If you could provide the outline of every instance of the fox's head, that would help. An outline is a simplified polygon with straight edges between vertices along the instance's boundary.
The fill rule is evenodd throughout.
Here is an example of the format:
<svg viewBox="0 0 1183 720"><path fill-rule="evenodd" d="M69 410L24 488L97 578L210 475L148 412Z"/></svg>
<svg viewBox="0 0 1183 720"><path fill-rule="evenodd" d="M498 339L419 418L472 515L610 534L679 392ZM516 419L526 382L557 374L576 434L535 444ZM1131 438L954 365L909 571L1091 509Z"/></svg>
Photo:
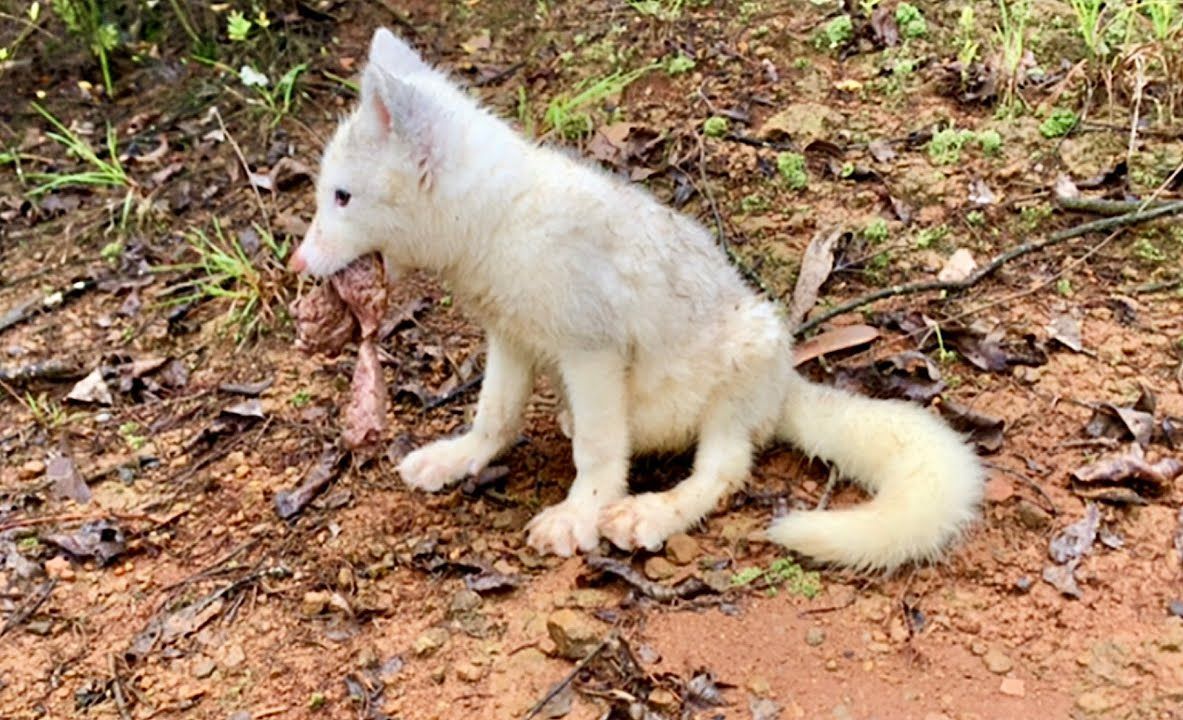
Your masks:
<svg viewBox="0 0 1183 720"><path fill-rule="evenodd" d="M386 29L379 29L372 38L368 62L362 77L360 104L339 126L324 153L316 186L316 214L303 240L290 259L291 270L318 276L329 276L362 255L381 250L392 260L389 253L401 243L422 242L420 237L430 225L422 216L430 202L448 135L457 126L454 120L460 95L439 72L433 69L409 46Z"/></svg>

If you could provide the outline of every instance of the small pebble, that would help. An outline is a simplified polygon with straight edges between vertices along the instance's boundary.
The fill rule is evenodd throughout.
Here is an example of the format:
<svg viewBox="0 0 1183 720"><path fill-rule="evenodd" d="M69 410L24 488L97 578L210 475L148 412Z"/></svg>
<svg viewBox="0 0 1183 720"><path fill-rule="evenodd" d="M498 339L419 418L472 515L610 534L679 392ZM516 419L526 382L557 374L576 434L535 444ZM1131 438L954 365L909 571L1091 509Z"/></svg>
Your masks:
<svg viewBox="0 0 1183 720"><path fill-rule="evenodd" d="M1080 694L1076 699L1076 706L1084 712L1092 714L1097 714L1104 713L1118 705L1117 701L1099 690L1092 690Z"/></svg>
<svg viewBox="0 0 1183 720"><path fill-rule="evenodd" d="M449 615L454 617L472 612L479 608L482 604L483 600L479 594L471 590L463 589L454 594L449 607Z"/></svg>
<svg viewBox="0 0 1183 720"><path fill-rule="evenodd" d="M672 535L666 542L665 549L667 557L674 563L678 565L687 565L695 561L701 553L701 549L695 539L683 533Z"/></svg>
<svg viewBox="0 0 1183 720"><path fill-rule="evenodd" d="M417 637L413 643L413 650L416 655L422 657L429 656L442 647L449 640L449 633L445 628L437 627L429 629Z"/></svg>
<svg viewBox="0 0 1183 720"><path fill-rule="evenodd" d="M313 591L305 592L302 598L300 608L303 615L309 617L315 616L324 612L327 608L330 601L330 596L328 592Z"/></svg>
<svg viewBox="0 0 1183 720"><path fill-rule="evenodd" d="M748 681L747 686L748 690L754 695L758 697L768 697L771 693L771 687L769 681L762 676L755 676Z"/></svg>
<svg viewBox="0 0 1183 720"><path fill-rule="evenodd" d="M483 677L483 669L469 662L461 662L455 666L454 671L457 678L466 683L476 683Z"/></svg>
<svg viewBox="0 0 1183 720"><path fill-rule="evenodd" d="M69 559L63 556L56 556L45 561L44 568L47 576L65 581L71 581L75 579L76 574Z"/></svg>
<svg viewBox="0 0 1183 720"><path fill-rule="evenodd" d="M46 468L45 463L40 460L29 460L22 465L19 471L19 478L23 480L29 480L40 476L44 473Z"/></svg>
<svg viewBox="0 0 1183 720"><path fill-rule="evenodd" d="M806 644L812 647L820 646L825 641L826 637L825 630L819 627L812 627L807 630L805 637Z"/></svg>
<svg viewBox="0 0 1183 720"><path fill-rule="evenodd" d="M216 669L216 664L213 660L203 657L197 660L193 667L193 675L198 679L205 679L211 676Z"/></svg>
<svg viewBox="0 0 1183 720"><path fill-rule="evenodd" d="M994 674L1003 675L1011 671L1014 667L1013 662L1008 656L998 649L990 649L983 657L983 661L988 670Z"/></svg>
<svg viewBox="0 0 1183 720"><path fill-rule="evenodd" d="M554 644L559 655L570 660L581 660L597 647L601 641L602 631L600 626L585 615L570 609L561 609L551 614L547 619L547 631Z"/></svg>
<svg viewBox="0 0 1183 720"><path fill-rule="evenodd" d="M668 710L677 708L680 704L678 698L674 693L667 689L659 687L652 691L648 697L649 704L661 710Z"/></svg>
<svg viewBox="0 0 1183 720"><path fill-rule="evenodd" d="M649 579L658 581L668 579L674 576L678 571L677 567L668 560L660 556L652 556L644 564L644 573Z"/></svg>

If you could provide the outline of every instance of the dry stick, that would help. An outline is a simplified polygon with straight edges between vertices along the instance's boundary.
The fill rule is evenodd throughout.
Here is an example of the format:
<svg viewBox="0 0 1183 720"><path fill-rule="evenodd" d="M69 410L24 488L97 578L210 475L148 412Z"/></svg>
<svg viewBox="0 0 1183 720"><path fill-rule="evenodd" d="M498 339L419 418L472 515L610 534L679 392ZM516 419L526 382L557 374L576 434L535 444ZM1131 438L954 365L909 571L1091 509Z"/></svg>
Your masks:
<svg viewBox="0 0 1183 720"><path fill-rule="evenodd" d="M987 461L982 461L982 465L989 468L994 469L1009 475L1018 479L1041 497L1047 504L1051 515L1059 515L1059 511L1058 507L1052 499L1040 485L1033 479L1020 472L999 464Z"/></svg>
<svg viewBox="0 0 1183 720"><path fill-rule="evenodd" d="M269 215L258 187L251 180L252 171L239 145L226 127L218 109L215 105L212 109L220 128L230 143L246 175L246 179L254 194L269 237L273 236Z"/></svg>
<svg viewBox="0 0 1183 720"><path fill-rule="evenodd" d="M1150 283L1131 288L1127 292L1131 294L1147 294L1172 290L1183 284L1183 277L1179 277L1172 280L1167 280Z"/></svg>
<svg viewBox="0 0 1183 720"><path fill-rule="evenodd" d="M1139 211L1156 209L1176 201L1161 201L1153 202L1116 200L1100 198L1070 197L1055 197L1056 203L1063 208L1070 211L1083 212L1106 216L1117 216Z"/></svg>
<svg viewBox="0 0 1183 720"><path fill-rule="evenodd" d="M523 720L531 720L538 715L545 706L568 686L588 664L601 654L608 644L616 639L618 631L614 630L595 647L588 655L578 662L570 672L532 707Z"/></svg>
<svg viewBox="0 0 1183 720"><path fill-rule="evenodd" d="M58 578L52 578L41 585L36 594L30 601L26 602L25 606L13 612L0 629L0 636L22 623L38 609L52 593L58 582Z"/></svg>
<svg viewBox="0 0 1183 720"><path fill-rule="evenodd" d="M105 511L98 511L89 513L67 513L35 517L19 518L0 524L0 534L16 529L51 524L98 520L113 518L120 521L129 522L149 521L156 522L156 518L144 513L121 513Z"/></svg>
<svg viewBox="0 0 1183 720"><path fill-rule="evenodd" d="M793 333L798 337L832 318L885 298L938 290L958 291L970 288L1011 260L1092 232L1117 229L1174 214L1183 213L1183 201L1175 201L1150 209L1086 223L1057 232L1041 240L1024 244L1003 253L964 280L958 281L923 281L884 288L842 304L799 326Z"/></svg>
<svg viewBox="0 0 1183 720"><path fill-rule="evenodd" d="M700 136L698 140L699 150L699 173L701 185L701 189L688 174L682 172L693 188L706 198L711 209L716 229L717 242L728 258L746 280L768 296L772 294L768 287L752 268L735 255L728 240L724 223L712 190L707 179L705 165L706 159L704 142Z"/></svg>
<svg viewBox="0 0 1183 720"><path fill-rule="evenodd" d="M827 507L837 484L840 474L836 467L831 466L829 470L829 476L823 492L816 505L814 510L823 510Z"/></svg>
<svg viewBox="0 0 1183 720"><path fill-rule="evenodd" d="M944 320L946 322L960 322L987 309L1009 303L1035 293L1055 282L1068 272L1080 266L1120 234L1124 228L1119 228L1091 248L1082 256L1074 260L1050 278L1034 286L976 306ZM1154 202L1163 191L1173 183L1183 170L1183 162L1167 178L1143 203L1148 204ZM886 341L880 349L894 346L928 331L926 327ZM1178 378L1179 385L1183 389L1183 363L1181 363ZM871 351L865 350L855 356L863 355Z"/></svg>
<svg viewBox="0 0 1183 720"><path fill-rule="evenodd" d="M1140 54L1135 54L1133 59L1136 69L1134 83L1134 103L1127 148L1127 167L1133 167L1133 157L1136 145L1138 126L1145 82L1144 61Z"/></svg>
<svg viewBox="0 0 1183 720"><path fill-rule="evenodd" d="M1067 272L1078 267L1116 238L1124 229L1124 223L1115 222L1129 216L1120 216L1078 226L1078 229L1107 229L1111 226L1118 226L1111 233L1081 256L1047 280L1032 287L995 300L984 303L961 313L951 320L958 321L989 308L1004 304L1033 294L1055 282ZM1146 207L1155 202L1160 194L1183 172L1183 161L1175 169L1142 204ZM1160 206L1153 211L1147 211L1141 214L1162 210L1166 207ZM1176 201L1175 205L1183 207L1183 201ZM1141 213L1133 213L1130 215L1138 215Z"/></svg>
<svg viewBox="0 0 1183 720"><path fill-rule="evenodd" d="M42 380L54 380L77 377L83 374L80 368L75 364L56 358L51 358L14 366L0 366L0 380L16 384Z"/></svg>
<svg viewBox="0 0 1183 720"><path fill-rule="evenodd" d="M122 681L117 671L115 653L108 654L108 664L111 677L113 693L115 701L121 720L132 720L123 694Z"/></svg>

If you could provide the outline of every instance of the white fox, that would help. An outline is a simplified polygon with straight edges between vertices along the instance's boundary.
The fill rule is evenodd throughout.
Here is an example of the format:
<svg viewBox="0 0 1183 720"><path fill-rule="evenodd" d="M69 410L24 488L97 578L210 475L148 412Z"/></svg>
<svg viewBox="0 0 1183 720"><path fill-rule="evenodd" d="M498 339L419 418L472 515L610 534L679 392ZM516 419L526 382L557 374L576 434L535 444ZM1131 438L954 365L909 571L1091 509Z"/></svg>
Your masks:
<svg viewBox="0 0 1183 720"><path fill-rule="evenodd" d="M435 441L406 456L397 469L408 485L434 493L483 468L515 439L538 371L554 378L570 418L576 475L566 500L539 513L528 525L528 541L536 550L565 556L594 549L603 536L622 549L659 549L669 536L692 527L745 482L755 449L772 441L789 441L810 455L827 459L875 496L860 506L843 510L791 512L770 526L769 538L814 560L862 569L890 570L907 561L932 559L975 518L984 483L976 457L953 430L922 408L901 402L873 400L810 383L793 371L789 331L774 305L749 290L702 225L662 205L651 194L556 150L538 147L485 110L390 31L379 29L373 37L357 110L341 123L324 154L317 183L315 219L291 261L292 270L326 277L366 253L380 252L393 272L414 268L435 272L487 334L486 372L472 429L457 437ZM666 492L629 495L627 481L631 455L683 449L697 442L692 475Z"/></svg>

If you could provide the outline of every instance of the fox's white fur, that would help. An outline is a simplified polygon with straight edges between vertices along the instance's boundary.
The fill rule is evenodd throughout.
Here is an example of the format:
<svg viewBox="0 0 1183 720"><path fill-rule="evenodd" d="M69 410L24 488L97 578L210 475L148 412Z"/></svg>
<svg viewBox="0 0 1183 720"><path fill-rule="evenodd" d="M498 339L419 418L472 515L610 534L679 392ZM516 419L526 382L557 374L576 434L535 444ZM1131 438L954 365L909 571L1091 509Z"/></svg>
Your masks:
<svg viewBox="0 0 1183 720"><path fill-rule="evenodd" d="M922 408L901 402L871 400L810 383L793 371L789 332L774 306L747 288L703 226L659 203L647 192L555 150L535 146L490 114L393 34L380 29L373 38L358 109L342 123L325 151L318 181L316 218L291 263L294 269L327 276L364 254L379 250L392 270L422 268L438 274L488 335L486 373L471 431L421 447L403 460L398 470L409 486L435 492L482 468L515 439L538 371L556 378L572 426L576 477L566 500L541 512L528 526L529 543L541 551L565 555L593 549L602 535L621 548L659 548L670 535L692 527L746 481L754 450L773 441L787 441L827 461L875 495L871 501L851 509L789 513L768 530L772 540L819 561L866 569L891 569L907 561L933 558L973 520L982 493L982 471L973 453L949 427ZM627 478L631 454L682 449L698 442L692 475L667 492L628 495Z"/></svg>

